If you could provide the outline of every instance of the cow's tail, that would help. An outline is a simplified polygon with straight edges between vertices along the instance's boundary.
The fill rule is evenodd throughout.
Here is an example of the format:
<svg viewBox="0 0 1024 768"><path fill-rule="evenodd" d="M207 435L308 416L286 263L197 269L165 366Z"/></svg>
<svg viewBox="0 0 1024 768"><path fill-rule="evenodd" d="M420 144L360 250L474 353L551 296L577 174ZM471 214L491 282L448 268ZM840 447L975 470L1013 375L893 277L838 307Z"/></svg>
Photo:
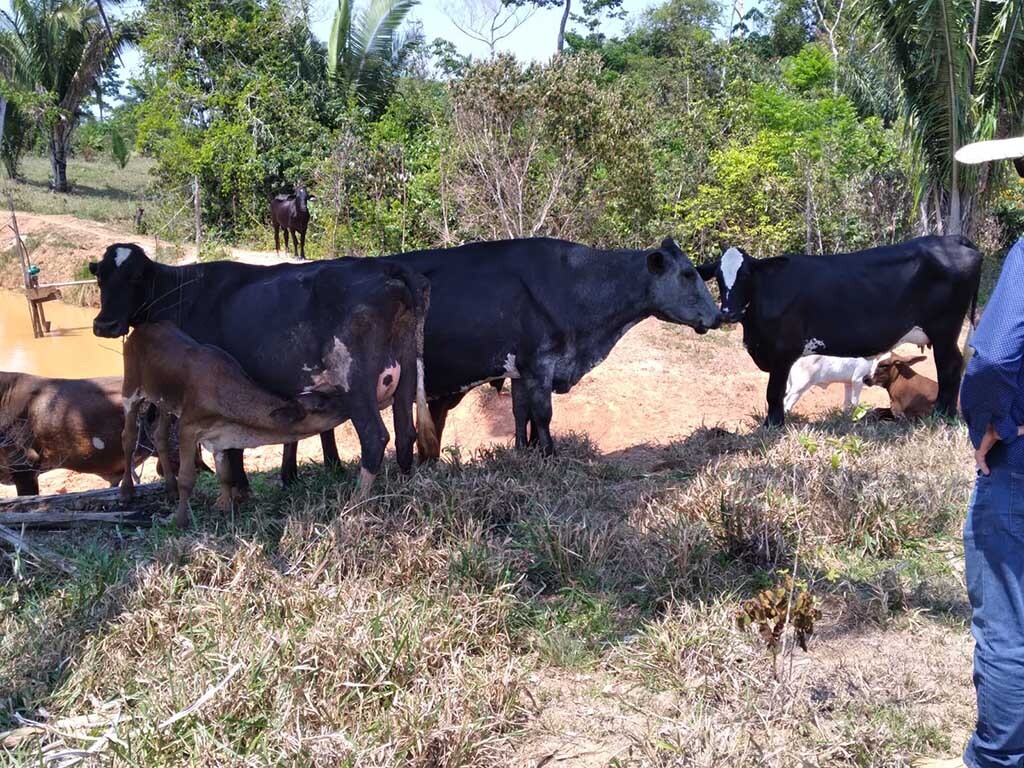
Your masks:
<svg viewBox="0 0 1024 768"><path fill-rule="evenodd" d="M404 278L412 294L416 319L415 341L416 345L416 431L417 450L421 461L440 458L440 442L430 412L425 389L424 348L424 329L430 301L430 283L425 277L410 270L404 270Z"/></svg>
<svg viewBox="0 0 1024 768"><path fill-rule="evenodd" d="M962 353L962 363L961 376L965 373L969 362L973 354L974 350L971 344L976 329L977 321L977 309L980 289L981 275L981 265L979 264L978 274L968 316L969 325ZM977 248L969 241L964 238L966 245L977 251Z"/></svg>

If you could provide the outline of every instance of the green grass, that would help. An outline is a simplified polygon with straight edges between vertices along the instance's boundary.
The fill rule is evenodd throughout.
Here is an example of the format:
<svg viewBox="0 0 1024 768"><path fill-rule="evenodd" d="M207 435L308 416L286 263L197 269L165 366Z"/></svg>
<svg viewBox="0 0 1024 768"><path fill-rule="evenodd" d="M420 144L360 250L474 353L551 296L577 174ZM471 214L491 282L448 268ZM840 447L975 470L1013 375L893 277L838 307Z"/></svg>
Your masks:
<svg viewBox="0 0 1024 768"><path fill-rule="evenodd" d="M68 177L73 189L67 194L57 194L50 191L50 166L47 158L34 155L24 157L21 167L22 179L13 182L5 177L0 185L13 191L16 207L20 210L44 214L68 214L83 219L113 224L133 232L133 218L138 206L154 207L147 201L157 196L152 193L153 181L150 171L154 164L149 158L133 157L124 169L108 159L89 161L74 158L68 162Z"/></svg>
<svg viewBox="0 0 1024 768"><path fill-rule="evenodd" d="M771 433L732 434L705 428L669 447L655 472L610 466L584 438L564 439L554 460L500 448L460 457L402 478L389 463L368 503L350 505L357 469L305 468L299 486L283 491L266 474L254 477L255 499L232 517L207 511L217 489L205 476L195 497L196 526L185 533L172 528L31 535L77 564L81 574L72 580L22 558L18 573L0 563L0 729L18 714L35 718L101 714L107 724L29 739L0 760L37 764L43 748L88 748L120 712L112 741L99 745L115 765L303 765L458 766L535 764L545 733L537 723L553 719L587 745L624 739L618 765L903 766L916 752L955 749L971 722L963 594L950 558L970 486L966 436L958 426L848 423L837 419ZM808 658L787 643L776 674L761 640L735 625L740 603L794 568L818 599L824 615ZM201 708L163 729L162 723L223 683ZM578 703L568 708L540 691L557 691ZM610 701L625 720L605 720Z"/></svg>

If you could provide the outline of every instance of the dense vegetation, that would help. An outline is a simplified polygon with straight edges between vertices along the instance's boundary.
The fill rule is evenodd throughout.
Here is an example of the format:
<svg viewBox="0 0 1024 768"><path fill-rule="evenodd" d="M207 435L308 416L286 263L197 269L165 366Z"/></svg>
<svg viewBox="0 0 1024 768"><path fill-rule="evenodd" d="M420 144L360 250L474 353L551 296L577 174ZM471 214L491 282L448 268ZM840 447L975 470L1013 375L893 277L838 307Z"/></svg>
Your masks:
<svg viewBox="0 0 1024 768"><path fill-rule="evenodd" d="M957 170L950 160L953 149L966 141L1014 131L1023 34L1015 20L1021 3L975 4L781 0L729 21L714 0L671 0L639 17L617 38L602 34L598 18L616 3L591 3L566 35L565 51L546 63L524 63L505 53L473 60L448 41L427 42L417 30L402 27L412 0L375 0L362 11L340 2L326 44L311 34L306 3L283 0L175 0L145 4L135 16L115 21L108 37L91 0L67 0L60 6L80 11L52 24L55 0L18 0L0 23L0 64L7 114L1 148L8 174L17 174L23 152L50 152L56 188L64 184L58 160L70 134L72 151L86 157L112 152L122 164L135 154L154 158L153 217L180 237L192 237L190 202L197 184L205 239L266 242L266 197L305 182L315 193L310 251L318 256L379 253L487 238L548 234L597 244L646 245L670 233L699 255L738 241L761 256L792 249L852 249L926 232L965 232L992 249L1018 234L1016 186L995 170ZM139 78L120 83L114 48L137 43L144 63ZM55 58L73 61L58 73L39 64Z"/></svg>

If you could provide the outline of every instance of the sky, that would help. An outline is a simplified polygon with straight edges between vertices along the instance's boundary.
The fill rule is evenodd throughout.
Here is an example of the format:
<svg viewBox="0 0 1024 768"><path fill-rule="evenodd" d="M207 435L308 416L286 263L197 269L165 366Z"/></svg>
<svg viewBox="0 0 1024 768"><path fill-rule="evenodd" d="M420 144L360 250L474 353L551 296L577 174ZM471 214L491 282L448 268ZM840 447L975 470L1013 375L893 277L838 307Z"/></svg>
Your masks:
<svg viewBox="0 0 1024 768"><path fill-rule="evenodd" d="M550 8L536 11L515 33L498 45L498 50L512 52L521 60L546 60L555 53L557 32L561 17L562 8ZM426 40L431 41L439 37L453 42L460 52L480 57L488 54L486 46L467 37L457 29L445 12L445 8L460 0L421 0L408 17L422 24ZM311 24L313 33L326 43L330 23L337 0L311 0ZM657 0L624 0L623 7L629 17L637 17L647 8L657 4ZM129 49L121 54L129 77L138 69L140 58L137 51ZM601 31L609 35L616 35L624 31L625 21L607 20L602 23ZM119 15L137 9L141 3L130 0L121 5L115 13ZM10 0L0 0L0 8L10 11Z"/></svg>

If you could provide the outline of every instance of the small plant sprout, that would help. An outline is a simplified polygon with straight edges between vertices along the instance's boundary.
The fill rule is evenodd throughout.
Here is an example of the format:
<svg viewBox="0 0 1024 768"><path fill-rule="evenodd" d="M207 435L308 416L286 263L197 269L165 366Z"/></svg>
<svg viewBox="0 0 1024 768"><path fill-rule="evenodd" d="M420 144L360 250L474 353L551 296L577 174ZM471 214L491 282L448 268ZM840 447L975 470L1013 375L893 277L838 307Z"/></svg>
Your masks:
<svg viewBox="0 0 1024 768"><path fill-rule="evenodd" d="M794 581L791 575L787 574L772 588L764 590L742 604L737 617L738 626L743 631L754 625L771 654L773 665L773 675L777 670L777 658L782 648L784 632L787 624L792 626L796 641L803 650L807 652L807 643L814 630L814 622L821 617L821 612L815 605L815 600L803 581Z"/></svg>

